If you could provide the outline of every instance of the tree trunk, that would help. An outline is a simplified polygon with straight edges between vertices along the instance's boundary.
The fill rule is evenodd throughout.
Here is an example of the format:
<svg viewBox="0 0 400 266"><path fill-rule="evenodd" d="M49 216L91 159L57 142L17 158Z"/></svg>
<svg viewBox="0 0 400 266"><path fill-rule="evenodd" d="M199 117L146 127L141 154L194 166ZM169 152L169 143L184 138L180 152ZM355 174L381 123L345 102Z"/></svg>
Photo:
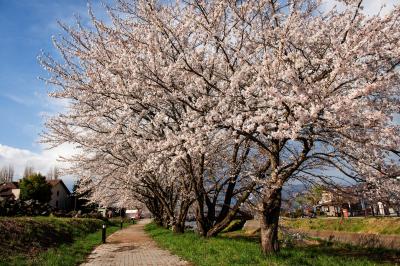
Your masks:
<svg viewBox="0 0 400 266"><path fill-rule="evenodd" d="M188 211L192 203L191 201L184 201L186 200L182 201L179 209L179 213L175 216L177 216L177 218L175 218L173 223L172 226L172 231L179 234L182 233L184 233L185 228L185 224Z"/></svg>
<svg viewBox="0 0 400 266"><path fill-rule="evenodd" d="M173 233L179 234L184 233L184 226L182 224L178 223L172 225L172 229Z"/></svg>
<svg viewBox="0 0 400 266"><path fill-rule="evenodd" d="M162 218L163 227L168 229L169 227L170 222L169 218L164 215L163 220Z"/></svg>
<svg viewBox="0 0 400 266"><path fill-rule="evenodd" d="M268 194L263 197L262 208L260 215L261 241L262 252L266 255L275 253L279 251L278 234L278 227L280 211L281 203L281 188L271 190Z"/></svg>
<svg viewBox="0 0 400 266"><path fill-rule="evenodd" d="M215 224L210 229L207 233L207 237L214 237L227 227L234 219L239 210L241 205L247 200L251 193L250 189L244 193L238 200L234 206L232 207L230 211L224 214L223 219ZM255 186L251 186L252 189Z"/></svg>
<svg viewBox="0 0 400 266"><path fill-rule="evenodd" d="M203 214L199 214L199 210L197 210L196 213L196 217L197 233L201 236L206 236L208 231L208 228L206 224L206 219Z"/></svg>
<svg viewBox="0 0 400 266"><path fill-rule="evenodd" d="M156 217L153 218L155 219L153 219L156 224L156 225L161 226L163 226L163 222L162 219L160 219Z"/></svg>

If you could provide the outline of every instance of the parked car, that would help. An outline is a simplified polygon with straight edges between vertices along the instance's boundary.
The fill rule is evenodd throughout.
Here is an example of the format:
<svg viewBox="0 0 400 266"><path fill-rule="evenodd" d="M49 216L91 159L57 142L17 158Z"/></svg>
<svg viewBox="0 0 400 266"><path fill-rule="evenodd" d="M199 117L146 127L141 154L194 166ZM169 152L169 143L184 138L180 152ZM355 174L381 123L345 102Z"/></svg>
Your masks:
<svg viewBox="0 0 400 266"><path fill-rule="evenodd" d="M126 217L130 219L131 220L138 220L142 218L141 215L141 210L134 209L132 210L127 210L125 211Z"/></svg>

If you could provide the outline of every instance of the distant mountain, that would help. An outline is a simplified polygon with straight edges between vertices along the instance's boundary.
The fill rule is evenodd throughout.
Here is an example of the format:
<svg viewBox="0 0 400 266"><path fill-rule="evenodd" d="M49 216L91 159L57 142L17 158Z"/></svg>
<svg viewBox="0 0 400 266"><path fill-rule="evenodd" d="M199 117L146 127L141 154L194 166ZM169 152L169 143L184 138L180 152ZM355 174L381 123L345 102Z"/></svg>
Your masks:
<svg viewBox="0 0 400 266"><path fill-rule="evenodd" d="M298 194L308 190L310 188L307 188L304 184L300 183L296 183L298 184L286 184L283 188L282 192L282 196L283 200L285 200L294 195L294 194Z"/></svg>

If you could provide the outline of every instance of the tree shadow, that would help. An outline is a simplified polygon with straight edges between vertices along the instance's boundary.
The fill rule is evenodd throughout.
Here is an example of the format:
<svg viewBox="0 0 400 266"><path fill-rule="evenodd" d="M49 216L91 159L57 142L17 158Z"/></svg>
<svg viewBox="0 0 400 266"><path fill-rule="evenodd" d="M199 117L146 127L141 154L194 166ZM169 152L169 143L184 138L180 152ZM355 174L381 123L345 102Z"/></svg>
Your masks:
<svg viewBox="0 0 400 266"><path fill-rule="evenodd" d="M384 263L400 264L400 250L395 250L380 248L365 248L352 245L334 242L327 240L312 238L303 236L301 240L298 239L293 241L289 244L285 242L282 236L281 236L280 240L283 252L276 255L282 259L288 259L291 257L295 256L296 251L305 253L312 257L317 257L318 255L322 255L332 257L343 257L347 258L351 257L360 259L364 258L375 262ZM233 239L243 241L260 243L260 233L248 234L242 231L234 231L236 232L225 233L218 237L225 239Z"/></svg>

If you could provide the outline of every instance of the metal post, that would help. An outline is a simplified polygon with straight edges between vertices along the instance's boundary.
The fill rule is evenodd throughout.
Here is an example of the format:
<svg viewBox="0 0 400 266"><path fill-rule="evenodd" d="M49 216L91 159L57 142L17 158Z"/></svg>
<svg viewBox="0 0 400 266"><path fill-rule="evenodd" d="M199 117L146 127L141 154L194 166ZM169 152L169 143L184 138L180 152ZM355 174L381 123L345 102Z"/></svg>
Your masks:
<svg viewBox="0 0 400 266"><path fill-rule="evenodd" d="M123 221L122 212L122 208L119 210L120 214L120 220L121 218L120 223L120 229L124 228L123 227Z"/></svg>
<svg viewBox="0 0 400 266"><path fill-rule="evenodd" d="M102 243L105 243L106 241L106 226L104 223L102 226Z"/></svg>

